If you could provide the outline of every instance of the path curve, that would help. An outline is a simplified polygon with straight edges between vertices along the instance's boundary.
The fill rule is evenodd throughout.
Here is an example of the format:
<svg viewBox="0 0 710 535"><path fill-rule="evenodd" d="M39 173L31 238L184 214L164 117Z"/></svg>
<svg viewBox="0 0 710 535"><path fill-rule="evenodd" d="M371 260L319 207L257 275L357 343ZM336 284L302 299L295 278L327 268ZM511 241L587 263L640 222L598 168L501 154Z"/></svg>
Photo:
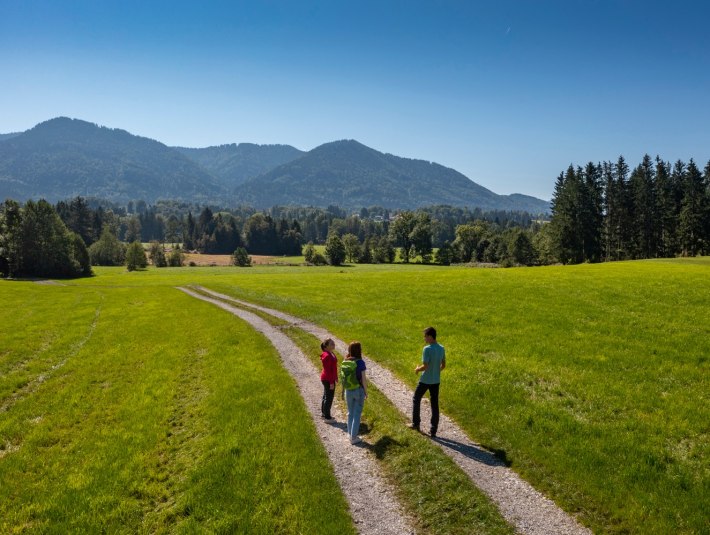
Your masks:
<svg viewBox="0 0 710 535"><path fill-rule="evenodd" d="M350 511L359 533L365 535L390 535L413 534L412 522L396 499L394 488L380 476L376 462L368 453L366 447L351 445L345 430L344 418L341 411L338 423L329 425L321 418L320 411L322 388L320 381L313 379L319 377L319 371L289 337L256 314L231 305L222 300L207 296L187 288L179 287L178 289L193 297L215 305L245 321L269 339L279 354L285 367L295 380L334 470L336 477L350 507Z"/></svg>
<svg viewBox="0 0 710 535"><path fill-rule="evenodd" d="M518 532L528 535L575 534L591 535L591 531L577 522L575 518L563 511L552 501L536 490L515 472L506 466L493 454L471 440L460 427L445 415L441 414L437 437L434 441L499 508L503 517L515 527ZM368 379L404 414L410 417L413 392L408 386L394 376L388 369L369 359L368 364ZM192 287L219 300L260 311L285 321L321 339L331 338L335 341L337 350L345 354L348 345L323 328L310 322L286 313L244 301L198 286ZM426 397L422 406L422 422L428 422L430 409Z"/></svg>

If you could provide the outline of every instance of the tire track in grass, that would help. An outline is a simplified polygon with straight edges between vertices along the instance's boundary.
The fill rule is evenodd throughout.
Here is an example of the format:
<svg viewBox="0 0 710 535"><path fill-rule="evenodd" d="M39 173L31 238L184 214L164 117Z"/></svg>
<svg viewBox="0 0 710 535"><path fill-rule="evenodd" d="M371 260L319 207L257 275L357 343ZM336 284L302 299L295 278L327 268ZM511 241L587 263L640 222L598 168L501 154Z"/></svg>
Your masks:
<svg viewBox="0 0 710 535"><path fill-rule="evenodd" d="M86 335L80 340L71 346L69 350L62 359L52 364L50 368L29 381L22 387L6 398L0 406L0 413L6 412L19 401L35 392L40 385L52 377L55 372L64 366L69 359L77 354L91 338L97 325L101 311L102 305L101 301L95 310L93 320ZM40 350L44 351L51 345L51 341L47 346Z"/></svg>
<svg viewBox="0 0 710 535"><path fill-rule="evenodd" d="M503 517L521 533L528 535L573 534L591 534L590 530L582 526L572 517L535 489L493 454L471 440L459 426L442 412L436 439L432 439L499 508ZM305 320L280 311L257 305L198 286L193 286L194 289L215 299L262 312L287 322L321 339L332 338L339 352L347 351L347 344L325 329ZM405 415L410 416L413 391L388 370L370 359L368 363L368 379ZM430 408L426 397L422 404L422 423L429 420Z"/></svg>
<svg viewBox="0 0 710 535"><path fill-rule="evenodd" d="M77 354L92 337L100 316L102 305L101 301L95 311L93 320L86 335L72 346L62 359L55 363L47 370L28 382L21 388L14 392L4 400L0 406L0 414L7 412L17 403L31 395L46 381L51 378L56 371L65 365L69 358ZM8 442L0 444L0 460L9 455L18 451L23 443L21 439L18 441Z"/></svg>
<svg viewBox="0 0 710 535"><path fill-rule="evenodd" d="M396 499L394 489L379 474L375 460L370 457L365 447L351 445L341 423L334 425L327 424L320 416L321 384L313 379L318 373L315 367L291 339L278 329L254 313L245 310L187 288L179 287L178 289L193 297L215 305L247 322L259 332L265 335L277 350L286 368L294 378L329 458L340 486L349 504L352 517L360 534L368 535L403 534L414 533L411 522Z"/></svg>

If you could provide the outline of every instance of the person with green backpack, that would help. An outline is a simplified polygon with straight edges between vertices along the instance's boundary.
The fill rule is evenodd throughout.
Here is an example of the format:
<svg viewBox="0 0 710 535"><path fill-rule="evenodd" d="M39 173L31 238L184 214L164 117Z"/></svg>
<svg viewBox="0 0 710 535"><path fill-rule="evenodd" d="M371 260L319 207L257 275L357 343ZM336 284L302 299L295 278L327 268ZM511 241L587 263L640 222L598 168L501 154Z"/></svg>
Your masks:
<svg viewBox="0 0 710 535"><path fill-rule="evenodd" d="M343 388L348 411L347 418L347 429L351 444L356 444L362 441L358 435L361 417L365 400L367 396L366 365L362 357L361 343L357 342L353 342L349 344L347 354L341 365L339 375Z"/></svg>

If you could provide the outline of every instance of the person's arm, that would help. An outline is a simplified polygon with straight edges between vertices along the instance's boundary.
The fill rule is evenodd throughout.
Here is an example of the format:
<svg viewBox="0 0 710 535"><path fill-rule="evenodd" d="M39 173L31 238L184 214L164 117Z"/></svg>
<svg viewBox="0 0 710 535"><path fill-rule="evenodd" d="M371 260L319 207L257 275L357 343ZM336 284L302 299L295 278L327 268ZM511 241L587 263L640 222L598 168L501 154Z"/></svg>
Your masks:
<svg viewBox="0 0 710 535"><path fill-rule="evenodd" d="M362 371L361 374L361 382L365 397L367 397L367 388L366 371Z"/></svg>
<svg viewBox="0 0 710 535"><path fill-rule="evenodd" d="M422 364L421 364L415 368L415 373L417 373L425 371L428 369L430 359L428 354L427 353L427 348L425 347L422 353Z"/></svg>
<svg viewBox="0 0 710 535"><path fill-rule="evenodd" d="M334 390L336 385L338 381L337 358L335 355L331 355L330 363L331 371L331 376L336 378L330 383L330 390Z"/></svg>

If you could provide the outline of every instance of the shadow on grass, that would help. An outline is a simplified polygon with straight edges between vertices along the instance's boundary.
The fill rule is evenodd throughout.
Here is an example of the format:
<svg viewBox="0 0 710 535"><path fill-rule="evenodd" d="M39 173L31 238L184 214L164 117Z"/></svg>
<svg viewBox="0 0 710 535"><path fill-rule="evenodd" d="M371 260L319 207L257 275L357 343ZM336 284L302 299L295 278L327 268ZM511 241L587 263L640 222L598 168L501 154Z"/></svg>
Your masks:
<svg viewBox="0 0 710 535"><path fill-rule="evenodd" d="M494 449L490 451L471 444L466 444L446 438L438 437L431 439L438 443L444 448L450 449L462 454L471 459L490 466L504 466L508 467L512 464L507 458L506 451L499 449Z"/></svg>
<svg viewBox="0 0 710 535"><path fill-rule="evenodd" d="M377 459L383 459L388 451L391 447L401 446L401 443L389 436L382 436L378 441L371 445L369 444L366 446L368 450L372 451L375 455Z"/></svg>

